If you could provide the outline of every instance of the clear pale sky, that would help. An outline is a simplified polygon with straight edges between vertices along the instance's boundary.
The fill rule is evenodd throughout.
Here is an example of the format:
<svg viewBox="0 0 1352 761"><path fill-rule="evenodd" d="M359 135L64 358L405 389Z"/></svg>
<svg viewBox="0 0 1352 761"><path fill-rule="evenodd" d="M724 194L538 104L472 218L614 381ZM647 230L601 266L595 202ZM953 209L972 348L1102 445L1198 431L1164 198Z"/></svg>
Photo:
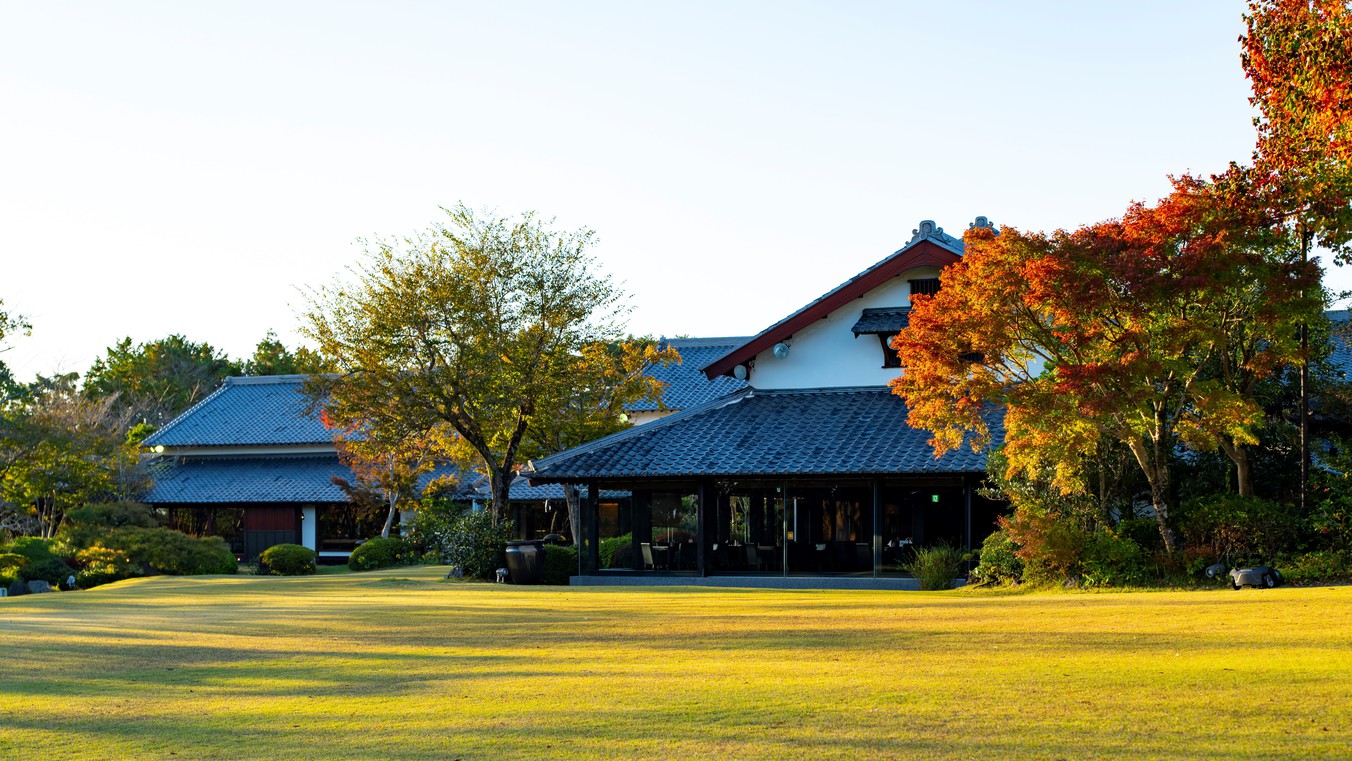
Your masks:
<svg viewBox="0 0 1352 761"><path fill-rule="evenodd" d="M903 245L922 218L958 235L977 214L1024 230L1070 227L1120 215L1130 201L1160 198L1170 173L1213 172L1252 154L1253 132L1236 39L1242 30L1242 2L733 2L29 3L0 0L0 300L33 321L32 337L15 337L1 357L20 377L85 369L123 335L142 342L178 332L243 358L270 327L292 345L306 287L329 282L360 256L359 238L402 235L428 226L456 201L509 214L534 208L564 227L592 226L601 236L595 254L632 294L631 330L639 334L739 335L758 331ZM1347 289L1348 273L1331 272L1332 285Z"/></svg>

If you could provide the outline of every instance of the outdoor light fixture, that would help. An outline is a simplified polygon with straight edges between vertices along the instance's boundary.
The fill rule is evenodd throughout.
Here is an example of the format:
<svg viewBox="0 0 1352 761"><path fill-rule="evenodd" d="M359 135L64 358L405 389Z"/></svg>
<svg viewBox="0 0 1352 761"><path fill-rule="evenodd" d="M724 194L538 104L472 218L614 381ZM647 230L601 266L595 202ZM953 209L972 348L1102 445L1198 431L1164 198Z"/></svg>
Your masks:
<svg viewBox="0 0 1352 761"><path fill-rule="evenodd" d="M775 357L781 360L786 359L789 353L790 347L786 342L780 342L775 344L772 350Z"/></svg>
<svg viewBox="0 0 1352 761"><path fill-rule="evenodd" d="M740 364L733 367L733 376L738 380L745 380L747 376L747 369L745 365Z"/></svg>
<svg viewBox="0 0 1352 761"><path fill-rule="evenodd" d="M163 453L165 449L163 445L158 445L153 447L152 451L156 453Z"/></svg>

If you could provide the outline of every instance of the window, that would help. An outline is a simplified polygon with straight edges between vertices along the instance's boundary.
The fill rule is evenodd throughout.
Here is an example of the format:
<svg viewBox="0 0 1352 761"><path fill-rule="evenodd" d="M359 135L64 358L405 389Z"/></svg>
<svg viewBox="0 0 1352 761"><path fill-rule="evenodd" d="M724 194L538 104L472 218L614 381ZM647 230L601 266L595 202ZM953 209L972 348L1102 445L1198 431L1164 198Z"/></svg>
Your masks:
<svg viewBox="0 0 1352 761"><path fill-rule="evenodd" d="M940 278L935 278L915 279L909 281L910 287L910 291L913 296L919 294L931 296L937 293L940 288Z"/></svg>
<svg viewBox="0 0 1352 761"><path fill-rule="evenodd" d="M879 333L878 335L882 348L884 361L883 368L897 368L901 367L901 362L897 351L890 346L890 341L896 334L885 334Z"/></svg>

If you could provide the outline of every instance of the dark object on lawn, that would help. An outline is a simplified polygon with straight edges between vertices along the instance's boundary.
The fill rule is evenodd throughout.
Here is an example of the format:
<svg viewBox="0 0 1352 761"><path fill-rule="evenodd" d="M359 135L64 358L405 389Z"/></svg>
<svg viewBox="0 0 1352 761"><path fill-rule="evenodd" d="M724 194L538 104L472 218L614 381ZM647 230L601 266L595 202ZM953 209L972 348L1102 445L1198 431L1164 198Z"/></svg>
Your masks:
<svg viewBox="0 0 1352 761"><path fill-rule="evenodd" d="M51 584L45 580L35 579L27 582L28 592L34 594L51 593L53 590Z"/></svg>
<svg viewBox="0 0 1352 761"><path fill-rule="evenodd" d="M1233 588L1237 590L1244 586L1250 586L1272 588L1282 583L1282 577L1278 571L1267 566L1255 566L1257 567L1235 568L1230 571Z"/></svg>
<svg viewBox="0 0 1352 761"><path fill-rule="evenodd" d="M506 551L507 567L511 581L516 584L533 585L543 583L545 553L543 540L530 540L526 541L508 541Z"/></svg>
<svg viewBox="0 0 1352 761"><path fill-rule="evenodd" d="M22 581L15 581L10 586L8 592L10 597L25 595L29 594L29 590L27 584Z"/></svg>
<svg viewBox="0 0 1352 761"><path fill-rule="evenodd" d="M1227 569L1226 565L1222 563L1216 563L1206 568L1204 572L1207 579L1215 579L1219 578L1226 573Z"/></svg>

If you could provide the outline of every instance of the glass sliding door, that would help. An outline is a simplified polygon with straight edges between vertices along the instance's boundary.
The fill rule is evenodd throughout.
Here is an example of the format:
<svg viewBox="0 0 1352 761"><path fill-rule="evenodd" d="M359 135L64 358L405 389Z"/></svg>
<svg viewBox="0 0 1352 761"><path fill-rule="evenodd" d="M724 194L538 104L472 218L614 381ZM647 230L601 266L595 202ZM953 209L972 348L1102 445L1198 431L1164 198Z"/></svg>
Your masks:
<svg viewBox="0 0 1352 761"><path fill-rule="evenodd" d="M710 526L706 550L706 561L710 574L780 575L783 571L783 498L776 487L752 487L736 484L722 484L710 491L715 495L710 504Z"/></svg>
<svg viewBox="0 0 1352 761"><path fill-rule="evenodd" d="M790 486L785 502L788 572L792 574L826 574L873 575L873 501L871 488L863 483L835 486Z"/></svg>

